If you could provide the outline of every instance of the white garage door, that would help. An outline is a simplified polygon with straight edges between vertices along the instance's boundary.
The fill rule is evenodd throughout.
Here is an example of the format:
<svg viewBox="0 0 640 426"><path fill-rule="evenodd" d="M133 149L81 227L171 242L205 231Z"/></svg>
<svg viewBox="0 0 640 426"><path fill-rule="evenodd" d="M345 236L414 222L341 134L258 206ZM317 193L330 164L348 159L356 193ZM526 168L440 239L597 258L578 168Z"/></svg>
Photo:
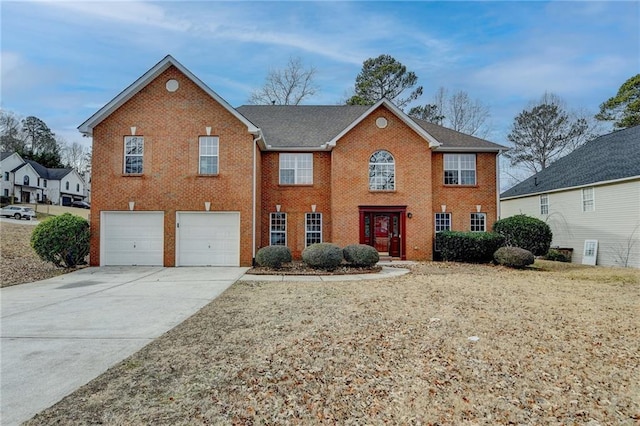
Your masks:
<svg viewBox="0 0 640 426"><path fill-rule="evenodd" d="M163 266L164 241L164 212L101 212L101 266L126 265L140 265Z"/></svg>
<svg viewBox="0 0 640 426"><path fill-rule="evenodd" d="M177 227L176 266L240 266L240 212L177 212Z"/></svg>

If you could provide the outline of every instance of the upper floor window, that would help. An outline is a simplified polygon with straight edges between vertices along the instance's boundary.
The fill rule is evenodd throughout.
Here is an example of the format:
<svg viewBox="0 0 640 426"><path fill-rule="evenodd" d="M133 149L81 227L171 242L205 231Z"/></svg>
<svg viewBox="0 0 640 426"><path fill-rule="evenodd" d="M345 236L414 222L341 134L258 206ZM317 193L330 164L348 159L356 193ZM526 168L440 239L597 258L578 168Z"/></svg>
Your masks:
<svg viewBox="0 0 640 426"><path fill-rule="evenodd" d="M46 188L47 186L47 181L45 178L43 182L43 187Z"/></svg>
<svg viewBox="0 0 640 426"><path fill-rule="evenodd" d="M486 213L471 213L471 217L470 228L471 232L482 232L486 231Z"/></svg>
<svg viewBox="0 0 640 426"><path fill-rule="evenodd" d="M144 142L144 138L139 136L126 136L125 138L124 171L125 174L139 174L143 173L143 162Z"/></svg>
<svg viewBox="0 0 640 426"><path fill-rule="evenodd" d="M444 154L444 185L476 185L476 154Z"/></svg>
<svg viewBox="0 0 640 426"><path fill-rule="evenodd" d="M5 181L9 181L10 176L9 173L10 172L4 172L4 179Z"/></svg>
<svg viewBox="0 0 640 426"><path fill-rule="evenodd" d="M279 182L281 185L298 184L302 185L307 184L313 184L313 153L296 153L298 154L281 153L279 156Z"/></svg>
<svg viewBox="0 0 640 426"><path fill-rule="evenodd" d="M80 185L79 182L76 186L76 192L80 192Z"/></svg>
<svg viewBox="0 0 640 426"><path fill-rule="evenodd" d="M380 150L372 154L369 161L369 190L395 190L395 162L393 156L388 151Z"/></svg>
<svg viewBox="0 0 640 426"><path fill-rule="evenodd" d="M312 213L305 213L305 248L312 244L321 243L322 241L322 213Z"/></svg>
<svg viewBox="0 0 640 426"><path fill-rule="evenodd" d="M540 195L540 213L541 215L545 215L549 214L549 201L548 194L544 194Z"/></svg>
<svg viewBox="0 0 640 426"><path fill-rule="evenodd" d="M65 181L65 189L68 190L69 190L70 185L68 180L66 183Z"/></svg>
<svg viewBox="0 0 640 426"><path fill-rule="evenodd" d="M593 186L588 188L582 188L582 212L591 212L595 210L594 190Z"/></svg>
<svg viewBox="0 0 640 426"><path fill-rule="evenodd" d="M199 139L199 174L218 174L219 164L219 138L216 136L201 136Z"/></svg>
<svg viewBox="0 0 640 426"><path fill-rule="evenodd" d="M276 212L278 213L270 213L270 245L279 245L286 246L286 213Z"/></svg>
<svg viewBox="0 0 640 426"><path fill-rule="evenodd" d="M25 185L29 185L30 179L28 175L25 175L23 179L23 184Z"/></svg>

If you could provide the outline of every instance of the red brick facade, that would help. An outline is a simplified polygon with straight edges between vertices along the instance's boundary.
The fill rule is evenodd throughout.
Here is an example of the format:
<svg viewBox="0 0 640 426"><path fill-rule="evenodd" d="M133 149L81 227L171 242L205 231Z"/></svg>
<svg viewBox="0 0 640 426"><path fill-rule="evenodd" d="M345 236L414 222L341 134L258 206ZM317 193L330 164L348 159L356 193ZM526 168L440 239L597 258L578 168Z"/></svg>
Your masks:
<svg viewBox="0 0 640 426"><path fill-rule="evenodd" d="M471 213L478 209L487 215L487 229L496 219L496 152L477 152L477 184L473 186L443 185L443 151L429 147L430 143L393 111L383 105L368 113L365 118L338 140L332 149L313 151L313 183L309 185L279 185L279 151L257 146L246 124L175 66L171 65L93 127L93 147L91 239L91 265L100 265L100 211L127 211L130 200L135 202L135 211L164 211L164 266L174 266L176 257L176 211L203 211L205 202L211 202L211 210L240 212L240 265L251 265L255 250L270 244L270 215L278 206L287 216L287 243L295 257L299 257L305 246L305 214L314 211L322 214L322 239L342 246L360 242L362 234L360 214L363 208L394 206L402 215L402 258L418 260L431 259L433 255L434 215L446 204L446 211L452 213L452 230L469 230ZM395 189L388 191L369 191L369 158L377 150L385 150L392 154L395 165ZM198 174L199 158L198 137L206 135L207 127L212 135L219 137L219 174L205 176ZM125 136L132 134L132 126L136 135L144 137L143 173L138 175L123 174ZM170 78L178 81L180 89L172 93L164 85ZM387 126L380 129L375 120L381 117L387 119ZM256 178L254 187L254 158Z"/></svg>

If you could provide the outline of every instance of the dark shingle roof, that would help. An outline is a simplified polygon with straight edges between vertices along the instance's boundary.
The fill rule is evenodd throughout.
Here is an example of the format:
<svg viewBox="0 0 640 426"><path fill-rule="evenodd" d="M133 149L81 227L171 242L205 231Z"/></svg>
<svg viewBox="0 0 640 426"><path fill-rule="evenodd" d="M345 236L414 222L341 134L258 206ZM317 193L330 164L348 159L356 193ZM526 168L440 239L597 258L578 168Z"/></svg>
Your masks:
<svg viewBox="0 0 640 426"><path fill-rule="evenodd" d="M327 106L318 106L244 105L237 108L240 113L262 130L267 144L275 148L317 148L330 141L362 115L369 110L370 106L331 105ZM479 148L495 150L505 149L505 147L421 120L413 119L416 123L434 137L443 145L438 149L455 148Z"/></svg>
<svg viewBox="0 0 640 426"><path fill-rule="evenodd" d="M366 106L349 106L345 105L323 106L311 106L249 105L244 105L236 109L254 124L262 130L267 144L273 147L284 148L300 147L309 148L317 148L331 140L370 108Z"/></svg>
<svg viewBox="0 0 640 426"><path fill-rule="evenodd" d="M5 159L14 154L14 152L1 152L0 155L0 161Z"/></svg>
<svg viewBox="0 0 640 426"><path fill-rule="evenodd" d="M568 155L559 159L546 168L501 194L501 198L517 197L530 194L546 192L559 189L587 185L601 182L633 177L640 177L640 125L630 128L617 131L597 138L588 142Z"/></svg>
<svg viewBox="0 0 640 426"><path fill-rule="evenodd" d="M31 165L42 178L50 180L61 180L65 176L70 173L73 169L69 168L47 168L43 166L35 161L31 160L24 160Z"/></svg>

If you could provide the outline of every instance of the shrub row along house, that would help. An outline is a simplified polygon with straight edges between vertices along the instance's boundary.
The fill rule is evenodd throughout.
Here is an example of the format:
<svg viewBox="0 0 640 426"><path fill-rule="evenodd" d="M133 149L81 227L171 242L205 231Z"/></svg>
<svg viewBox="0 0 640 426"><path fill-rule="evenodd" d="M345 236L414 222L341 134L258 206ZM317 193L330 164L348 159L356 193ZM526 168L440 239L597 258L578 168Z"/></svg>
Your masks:
<svg viewBox="0 0 640 426"><path fill-rule="evenodd" d="M0 171L2 175L1 188L3 200L9 203L13 202L28 203L49 203L59 205L70 205L74 201L84 201L88 196L88 187L83 177L75 170L71 168L47 168L32 160L25 160L16 152L2 152L0 159Z"/></svg>
<svg viewBox="0 0 640 426"><path fill-rule="evenodd" d="M385 99L372 106L242 106L235 109L171 56L167 56L82 124L78 130L93 138L92 216L91 263L95 265L251 265L258 248L270 245L287 245L297 258L308 244L330 241L342 246L359 242L373 246L384 256L400 259L432 259L435 231L448 230L487 231L498 216L497 156L505 147L412 118Z"/></svg>
<svg viewBox="0 0 640 426"><path fill-rule="evenodd" d="M521 213L538 218L548 223L553 233L552 245L573 249L572 262L613 266L640 267L640 125L598 137L553 163L548 167L501 194L501 216L506 217Z"/></svg>

